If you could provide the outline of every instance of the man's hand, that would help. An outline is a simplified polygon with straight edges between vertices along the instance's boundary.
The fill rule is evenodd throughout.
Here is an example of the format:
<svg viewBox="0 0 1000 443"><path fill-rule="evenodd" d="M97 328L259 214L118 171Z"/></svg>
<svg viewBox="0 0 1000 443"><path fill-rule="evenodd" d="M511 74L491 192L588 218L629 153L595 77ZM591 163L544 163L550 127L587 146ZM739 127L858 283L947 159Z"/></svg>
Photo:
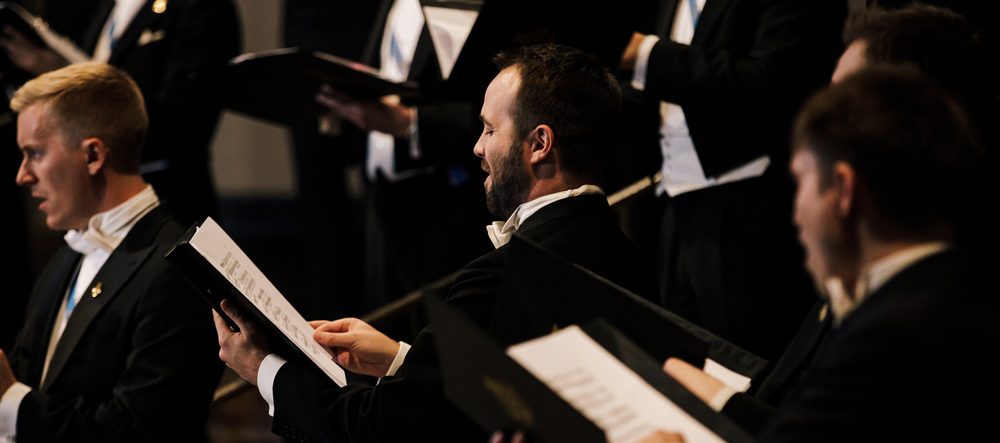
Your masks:
<svg viewBox="0 0 1000 443"><path fill-rule="evenodd" d="M261 363L269 353L265 338L256 333L254 325L246 320L231 302L223 300L221 304L222 309L238 326L240 332L233 332L219 314L213 311L220 349L219 356L223 362L243 379L256 386L258 371Z"/></svg>
<svg viewBox="0 0 1000 443"><path fill-rule="evenodd" d="M665 363L663 368L665 372L698 397L705 403L709 403L725 386L722 382L701 370L678 358L669 358Z"/></svg>
<svg viewBox="0 0 1000 443"><path fill-rule="evenodd" d="M412 108L400 104L395 97L384 97L379 100L366 100L360 101L334 90L327 85L323 85L316 97L317 102L331 110L333 114L352 123L362 130L382 132L396 136L408 136L413 117L413 112Z"/></svg>
<svg viewBox="0 0 1000 443"><path fill-rule="evenodd" d="M18 382L14 375L8 360L3 350L0 350L0 397L12 386Z"/></svg>
<svg viewBox="0 0 1000 443"><path fill-rule="evenodd" d="M26 37L8 24L3 29L2 36L0 36L0 45L4 50L13 64L22 70L34 76L66 66L68 62L56 53L47 48L38 46L30 41Z"/></svg>
<svg viewBox="0 0 1000 443"><path fill-rule="evenodd" d="M339 365L355 373L379 377L385 376L399 350L399 344L366 323L356 318L347 318L333 321L314 321L309 324L315 328L314 340L332 350Z"/></svg>
<svg viewBox="0 0 1000 443"><path fill-rule="evenodd" d="M629 43L624 50L619 67L624 70L629 71L634 69L639 47L646 34L634 33Z"/></svg>

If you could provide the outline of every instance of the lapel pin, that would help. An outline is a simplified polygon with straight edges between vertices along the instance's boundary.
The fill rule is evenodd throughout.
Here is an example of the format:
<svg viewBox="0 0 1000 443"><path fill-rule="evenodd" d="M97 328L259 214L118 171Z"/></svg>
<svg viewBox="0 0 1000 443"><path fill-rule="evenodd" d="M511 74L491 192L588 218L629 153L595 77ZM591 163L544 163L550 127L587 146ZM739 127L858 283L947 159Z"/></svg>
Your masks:
<svg viewBox="0 0 1000 443"><path fill-rule="evenodd" d="M829 304L824 304L819 312L818 317L819 322L823 322L825 319L828 313Z"/></svg>
<svg viewBox="0 0 1000 443"><path fill-rule="evenodd" d="M153 12L157 14L161 14L165 12L167 6L168 0L154 0L152 7Z"/></svg>
<svg viewBox="0 0 1000 443"><path fill-rule="evenodd" d="M98 282L92 289L91 287L90 294L93 299L94 298L98 297L102 292L102 282Z"/></svg>

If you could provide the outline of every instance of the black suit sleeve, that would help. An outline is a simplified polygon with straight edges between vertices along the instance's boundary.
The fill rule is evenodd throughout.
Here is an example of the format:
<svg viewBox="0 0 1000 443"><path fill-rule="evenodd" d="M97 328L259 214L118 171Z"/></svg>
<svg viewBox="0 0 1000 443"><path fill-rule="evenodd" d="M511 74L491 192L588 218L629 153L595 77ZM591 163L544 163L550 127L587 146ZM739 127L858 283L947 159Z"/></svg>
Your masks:
<svg viewBox="0 0 1000 443"><path fill-rule="evenodd" d="M312 368L295 362L287 363L278 371L273 388L275 406L274 433L295 440L351 442L405 441L432 435L443 441L485 441L488 436L453 407L445 397L431 330L426 327L416 338L404 364L394 377L384 377L377 385L351 385L341 388ZM493 252L472 262L460 273L450 291L449 302L479 322L489 321L502 275L503 254Z"/></svg>
<svg viewBox="0 0 1000 443"><path fill-rule="evenodd" d="M839 36L846 10L842 0L730 0L713 24L707 6L698 25L711 27L703 39L687 45L661 39L652 50L648 61L645 90L648 97L677 104L683 108L700 157L710 168L721 162L720 169L724 170L761 155L780 150L787 137L787 126L805 96L829 80L840 45Z"/></svg>
<svg viewBox="0 0 1000 443"><path fill-rule="evenodd" d="M82 358L91 360L79 363L119 374L113 386L104 386L104 381L96 381L87 386L75 386L79 395L62 395L33 390L23 400L18 411L17 442L138 441L158 442L197 441L204 437L203 424L207 418L213 390L218 381L222 366L218 361L210 310L187 283L160 259L160 272L143 287L132 292L118 293L116 297L142 297L135 309L124 314L103 316L101 328L115 328L131 345L125 360L117 361L94 350Z"/></svg>

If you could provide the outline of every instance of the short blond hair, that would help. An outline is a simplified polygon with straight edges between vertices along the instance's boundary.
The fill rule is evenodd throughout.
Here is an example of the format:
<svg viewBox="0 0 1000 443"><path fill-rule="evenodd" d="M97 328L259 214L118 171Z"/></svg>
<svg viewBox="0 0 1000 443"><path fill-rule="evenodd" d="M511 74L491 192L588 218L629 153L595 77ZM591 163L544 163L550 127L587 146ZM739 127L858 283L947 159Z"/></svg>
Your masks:
<svg viewBox="0 0 1000 443"><path fill-rule="evenodd" d="M138 173L140 150L145 138L148 126L148 119L142 94L135 82L124 72L105 63L92 62L75 64L43 74L28 82L18 89L11 100L10 107L16 113L36 104L43 104L49 107L49 111L56 120L59 129L73 145L89 137L100 138L109 148L108 163L111 168L128 173Z"/></svg>

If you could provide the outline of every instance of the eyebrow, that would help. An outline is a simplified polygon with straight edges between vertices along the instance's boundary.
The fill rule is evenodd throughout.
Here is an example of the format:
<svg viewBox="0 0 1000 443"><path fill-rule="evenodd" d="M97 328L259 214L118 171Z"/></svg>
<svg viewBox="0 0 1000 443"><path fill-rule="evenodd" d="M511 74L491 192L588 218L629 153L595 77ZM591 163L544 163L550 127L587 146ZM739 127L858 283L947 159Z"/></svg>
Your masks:
<svg viewBox="0 0 1000 443"><path fill-rule="evenodd" d="M482 115L480 115L479 118L485 125L490 126L496 126L491 123Z"/></svg>

